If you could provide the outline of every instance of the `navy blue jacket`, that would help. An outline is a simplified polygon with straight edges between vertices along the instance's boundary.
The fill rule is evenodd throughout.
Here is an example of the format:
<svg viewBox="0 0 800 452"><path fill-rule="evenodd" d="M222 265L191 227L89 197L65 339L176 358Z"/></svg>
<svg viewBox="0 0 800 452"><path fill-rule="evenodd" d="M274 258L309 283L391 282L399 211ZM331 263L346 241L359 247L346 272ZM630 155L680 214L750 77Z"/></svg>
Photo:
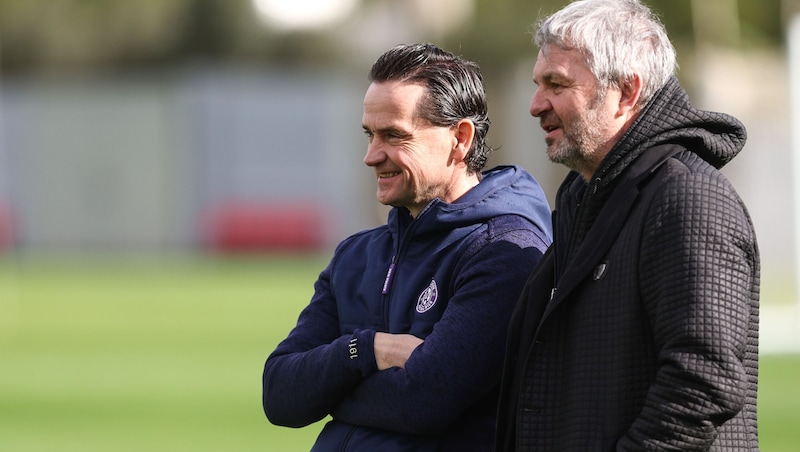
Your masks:
<svg viewBox="0 0 800 452"><path fill-rule="evenodd" d="M551 241L550 208L538 183L520 167L504 166L485 172L481 182L452 205L435 199L414 220L405 208L392 208L387 225L357 233L339 244L331 261L315 283L315 293L290 334L267 359L263 376L263 407L271 423L299 428L330 416L313 449L359 451L491 450L504 346L510 314L527 277ZM410 356L405 368L377 369L373 346L375 332L410 333L426 340Z"/></svg>

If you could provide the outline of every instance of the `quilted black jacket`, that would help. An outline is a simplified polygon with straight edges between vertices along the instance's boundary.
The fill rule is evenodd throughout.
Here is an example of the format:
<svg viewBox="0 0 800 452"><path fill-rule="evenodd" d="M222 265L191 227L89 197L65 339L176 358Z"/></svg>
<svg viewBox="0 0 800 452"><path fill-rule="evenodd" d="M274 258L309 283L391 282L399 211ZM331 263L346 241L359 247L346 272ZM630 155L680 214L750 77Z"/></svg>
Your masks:
<svg viewBox="0 0 800 452"><path fill-rule="evenodd" d="M511 323L498 424L497 450L546 451L670 450L758 450L756 407L758 363L759 257L755 235L747 210L727 179L718 170L741 150L747 137L743 125L728 115L695 110L674 77L648 104L636 122L605 159L589 184L575 172L570 173L558 191L554 216L555 241L528 280Z"/></svg>

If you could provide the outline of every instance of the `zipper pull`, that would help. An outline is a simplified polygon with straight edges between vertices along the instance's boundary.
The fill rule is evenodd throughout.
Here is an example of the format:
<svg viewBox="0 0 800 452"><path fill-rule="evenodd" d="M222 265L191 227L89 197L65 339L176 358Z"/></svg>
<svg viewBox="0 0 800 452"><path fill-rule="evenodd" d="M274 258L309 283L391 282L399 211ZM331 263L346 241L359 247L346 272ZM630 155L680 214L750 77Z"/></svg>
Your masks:
<svg viewBox="0 0 800 452"><path fill-rule="evenodd" d="M396 266L394 259L391 263L387 272L383 286L382 293L384 295L388 294L390 289L395 270Z"/></svg>

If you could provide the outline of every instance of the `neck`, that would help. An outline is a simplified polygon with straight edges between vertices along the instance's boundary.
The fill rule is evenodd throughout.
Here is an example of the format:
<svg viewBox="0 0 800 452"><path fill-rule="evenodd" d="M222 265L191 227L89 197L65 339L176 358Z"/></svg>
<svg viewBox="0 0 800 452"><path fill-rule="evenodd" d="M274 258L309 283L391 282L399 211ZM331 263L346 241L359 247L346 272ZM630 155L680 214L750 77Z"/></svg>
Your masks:
<svg viewBox="0 0 800 452"><path fill-rule="evenodd" d="M412 217L415 219L428 203L434 198L438 198L442 201L448 203L454 203L465 194L480 183L480 173L475 173L477 174L465 175L454 181L440 194L431 198L423 205L421 205L416 208L408 207Z"/></svg>
<svg viewBox="0 0 800 452"><path fill-rule="evenodd" d="M446 202L450 203L454 202L469 191L480 183L480 173L467 175L459 180L456 184L453 185L447 196Z"/></svg>

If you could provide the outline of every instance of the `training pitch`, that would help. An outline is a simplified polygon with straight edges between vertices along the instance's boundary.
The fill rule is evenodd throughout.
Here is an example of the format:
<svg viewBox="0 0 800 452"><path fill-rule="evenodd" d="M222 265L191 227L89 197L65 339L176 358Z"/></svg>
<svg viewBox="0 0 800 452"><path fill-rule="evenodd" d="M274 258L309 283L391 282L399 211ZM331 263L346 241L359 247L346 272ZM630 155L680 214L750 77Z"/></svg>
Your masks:
<svg viewBox="0 0 800 452"><path fill-rule="evenodd" d="M261 373L265 357L288 332L311 295L313 282L326 263L327 255L308 256L274 256L227 259L200 257L180 259L44 258L0 259L0 450L16 452L39 451L274 451L308 451L322 423L299 430L270 426L261 409ZM761 358L759 411L762 449L766 451L791 451L800 441L800 392L795 387L800 378L800 357L791 355L768 355Z"/></svg>

